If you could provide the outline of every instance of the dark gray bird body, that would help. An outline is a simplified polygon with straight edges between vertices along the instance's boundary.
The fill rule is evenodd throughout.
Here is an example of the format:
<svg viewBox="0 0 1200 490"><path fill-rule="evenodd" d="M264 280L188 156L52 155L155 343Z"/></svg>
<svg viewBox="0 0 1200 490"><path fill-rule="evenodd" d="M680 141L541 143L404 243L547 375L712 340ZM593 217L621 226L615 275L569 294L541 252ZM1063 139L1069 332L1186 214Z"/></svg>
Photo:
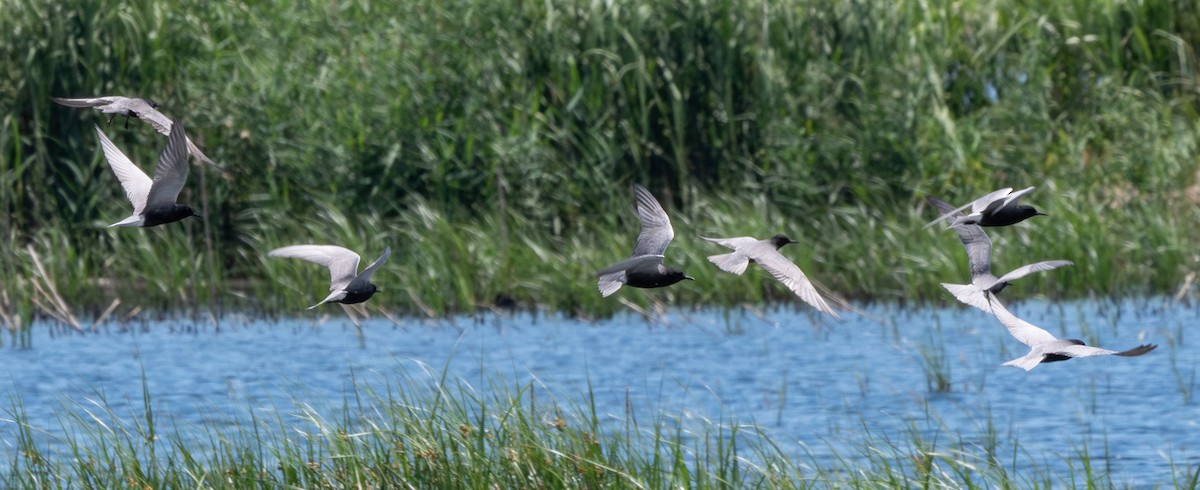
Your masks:
<svg viewBox="0 0 1200 490"><path fill-rule="evenodd" d="M178 196L185 184L189 173L183 124L178 122L168 136L167 144L160 156L155 171L153 180L135 165L108 138L100 128L95 127L107 161L123 187L133 207L133 213L127 218L109 227L149 227L178 221L190 216L198 216L189 206L176 203Z"/></svg>
<svg viewBox="0 0 1200 490"><path fill-rule="evenodd" d="M733 249L731 253L709 256L708 260L724 271L739 275L744 273L749 263L757 263L804 301L820 311L838 319L836 311L828 305L816 288L799 267L778 252L778 249L788 244L797 242L782 234L778 234L770 238L761 240L751 237L717 238L700 237L706 240Z"/></svg>
<svg viewBox="0 0 1200 490"><path fill-rule="evenodd" d="M170 207L158 207L146 210L142 215L143 218L142 227L151 227L178 221L191 216L199 216L193 209L186 205L182 204L175 204Z"/></svg>
<svg viewBox="0 0 1200 490"><path fill-rule="evenodd" d="M1111 355L1126 357L1140 356L1154 350L1157 346L1153 344L1146 344L1124 351L1116 351L1090 346L1086 346L1084 342L1076 339L1059 339L1048 332L1017 317L1008 310L990 293L987 293L991 312L1006 328L1012 336L1022 343L1030 347L1029 354L1006 362L1002 365L1017 367L1029 371L1041 363L1065 361L1072 358Z"/></svg>
<svg viewBox="0 0 1200 490"><path fill-rule="evenodd" d="M990 312L985 292L998 293L1006 287L1010 282L1036 272L1046 271L1073 264L1071 261L1061 260L1043 261L1019 267L1000 277L993 275L990 265L992 242L979 224L957 223L949 227L956 232L966 251L971 271L972 279L970 284L941 284L960 301ZM954 210L951 205L932 196L927 196L926 200L946 216L954 216L962 210Z"/></svg>
<svg viewBox="0 0 1200 490"><path fill-rule="evenodd" d="M1012 188L1003 188L988 194L972 202L946 212L942 216L924 225L927 227L949 218L970 207L972 212L964 215L957 216L950 227L961 224L972 224L982 226L995 227L1011 225L1037 215L1045 215L1031 206L1019 204L1018 200L1023 196L1033 191L1035 187L1029 187L1013 193Z"/></svg>
<svg viewBox="0 0 1200 490"><path fill-rule="evenodd" d="M625 285L642 288L656 288L669 286L685 279L693 280L682 271L664 266L664 253L674 235L669 218L661 206L649 191L640 185L634 184L635 209L638 214L641 227L631 258L610 266L598 272L598 288L604 297L611 295Z"/></svg>

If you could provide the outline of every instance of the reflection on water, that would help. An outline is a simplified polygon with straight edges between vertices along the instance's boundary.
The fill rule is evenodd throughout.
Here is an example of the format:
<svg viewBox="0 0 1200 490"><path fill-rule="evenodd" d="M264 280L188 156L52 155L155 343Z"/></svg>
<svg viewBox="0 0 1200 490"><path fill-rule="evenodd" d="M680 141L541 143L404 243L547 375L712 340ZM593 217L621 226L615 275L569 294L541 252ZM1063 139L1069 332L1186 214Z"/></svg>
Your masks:
<svg viewBox="0 0 1200 490"><path fill-rule="evenodd" d="M1019 452L1054 473L1086 445L1093 459L1107 456L1115 482L1144 483L1169 479L1171 465L1200 465L1200 412L1185 396L1193 387L1199 340L1185 338L1198 317L1195 307L1167 306L1163 299L1121 302L1027 303L1011 306L1016 314L1057 334L1121 350L1147 341L1161 348L1141 358L1100 357L1042 365L1030 372L999 365L1026 352L993 318L973 308L907 309L874 305L838 324L787 308L759 315L743 310L672 311L665 325L631 315L594 323L528 314L439 321L412 320L400 327L382 319L364 322L362 334L340 319L318 326L310 320L225 322L221 331L188 333L181 322L152 322L94 334L50 337L47 326L38 326L31 350L2 349L3 391L21 402L35 428L60 431L60 410L103 398L118 412L138 413L142 402L142 372L159 417L167 417L178 427L233 423L246 411L293 411L297 401L334 411L354 384L373 386L424 375L435 381L444 370L479 389L533 383L566 406L581 405L590 388L600 412L623 418L628 400L641 421L662 413L687 419L730 420L762 426L777 444L796 449L797 456L832 462L832 451L858 455L864 431L903 442L914 429L927 438L987 444L989 427L999 441L998 454L1013 454L1012 440L1019 441ZM0 447L12 447L14 430L8 420L0 423ZM936 373L944 374L949 392L930 391Z"/></svg>

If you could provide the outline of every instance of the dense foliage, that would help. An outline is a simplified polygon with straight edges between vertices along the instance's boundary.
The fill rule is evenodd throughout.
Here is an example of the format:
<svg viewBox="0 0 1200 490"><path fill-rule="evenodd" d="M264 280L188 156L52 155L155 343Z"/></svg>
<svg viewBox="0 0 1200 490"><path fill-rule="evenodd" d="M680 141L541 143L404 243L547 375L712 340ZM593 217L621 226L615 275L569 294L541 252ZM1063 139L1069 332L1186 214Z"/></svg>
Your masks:
<svg viewBox="0 0 1200 490"><path fill-rule="evenodd" d="M943 298L938 282L963 280L968 270L953 234L919 227L935 215L919 199L926 193L961 202L999 187L1040 187L1028 200L1051 215L994 233L1000 270L1033 259L1074 259L1076 267L1027 282L1024 295L1173 291L1200 263L1196 253L1197 78L1200 14L1190 2L892 1L551 1L261 2L176 3L157 0L52 2L4 0L0 22L0 227L6 250L0 257L0 308L24 318L51 301L35 285L53 284L70 307L101 310L121 298L121 310L202 305L292 310L323 297L325 274L314 266L264 257L267 249L293 243L338 243L373 257L388 243L398 252L376 281L390 294L371 301L382 308L440 313L467 310L501 297L589 315L622 307L597 295L592 272L627 255L637 230L630 208L630 182L645 182L671 212L678 235L667 257L699 280L663 291L620 293L634 302L730 303L789 297L763 274L721 275L703 257L716 251L696 235L791 235L804 243L785 251L816 279L846 297L884 299ZM165 140L146 125L53 105L49 96L131 95L154 98L226 171L196 168L182 199L201 206L209 227L196 220L149 230L104 229L128 213L121 190L99 151L90 125L99 123L136 163L149 170ZM32 262L31 250L44 262L44 276Z"/></svg>

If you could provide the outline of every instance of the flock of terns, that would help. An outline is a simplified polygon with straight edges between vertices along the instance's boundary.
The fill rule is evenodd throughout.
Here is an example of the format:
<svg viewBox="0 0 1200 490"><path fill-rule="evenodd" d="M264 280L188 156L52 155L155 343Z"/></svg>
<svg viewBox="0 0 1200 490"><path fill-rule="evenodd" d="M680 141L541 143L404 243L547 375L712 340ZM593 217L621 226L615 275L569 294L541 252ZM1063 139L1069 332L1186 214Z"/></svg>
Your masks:
<svg viewBox="0 0 1200 490"><path fill-rule="evenodd" d="M998 277L991 272L991 241L982 228L1008 226L1040 214L1035 208L1018 203L1020 198L1035 189L1031 187L1015 192L1010 188L1000 189L958 208L929 195L926 200L943 214L925 227L953 218L949 228L955 231L965 247L973 280L968 284L941 284L962 302L993 314L1006 328L1011 335L1031 349L1026 355L1003 364L1029 370L1042 363L1061 361L1076 357L1107 355L1130 357L1142 355L1155 349L1157 345L1149 344L1123 351L1115 351L1086 345L1078 339L1060 339L1041 328L1017 317L1007 310L994 296L1011 282L1032 273L1050 270L1073 264L1066 260L1044 261L1026 265ZM635 208L642 226L631 257L598 272L598 288L605 298L625 285L642 288L666 287L692 277L679 270L664 266L664 252L674 236L668 215L647 188L634 184ZM728 248L734 252L709 256L708 260L724 271L739 275L743 274L751 262L757 263L813 308L836 319L838 314L821 295L817 288L795 264L778 252L780 248L795 241L784 235L779 234L767 239L748 237L722 238L701 238Z"/></svg>
<svg viewBox="0 0 1200 490"><path fill-rule="evenodd" d="M1010 226L1041 213L1031 206L1019 204L1019 199L1035 189L1031 187L1014 192L1011 188L1000 189L957 208L929 195L926 200L943 214L926 226L953 219L948 227L957 233L969 260L972 278L969 284L941 284L960 301L994 315L1013 337L1030 348L1028 354L1003 364L1030 370L1039 364L1100 355L1139 356L1157 348L1148 343L1122 352L1088 346L1076 339L1062 339L1013 315L994 296L1013 281L1035 272L1047 271L1073 264L1066 260L1052 260L1025 265L998 277L991 272L991 241L982 228ZM115 146L97 125L96 130L106 158L134 209L130 216L109 226L149 227L178 221L197 214L188 206L176 202L189 174L189 154L205 164L214 164L186 135L182 123L170 119L157 110L157 104L147 99L111 96L92 98L51 98L54 102L69 107L98 109L104 113L142 119L167 137L167 143L158 160L152 180ZM634 183L635 210L642 226L631 257L598 271L598 290L606 298L625 285L640 288L658 288L693 279L681 270L664 266L665 251L674 237L670 219L656 198L645 188ZM709 261L724 271L739 275L754 261L806 303L835 319L840 317L803 272L777 250L785 245L797 242L780 233L764 240L750 237L720 238L700 237L733 251L708 257ZM329 268L331 278L330 295L309 310L327 302L353 304L365 302L379 289L370 282L372 276L390 257L390 248L386 248L377 260L358 273L359 254L337 245L291 245L271 250L267 256L303 259Z"/></svg>

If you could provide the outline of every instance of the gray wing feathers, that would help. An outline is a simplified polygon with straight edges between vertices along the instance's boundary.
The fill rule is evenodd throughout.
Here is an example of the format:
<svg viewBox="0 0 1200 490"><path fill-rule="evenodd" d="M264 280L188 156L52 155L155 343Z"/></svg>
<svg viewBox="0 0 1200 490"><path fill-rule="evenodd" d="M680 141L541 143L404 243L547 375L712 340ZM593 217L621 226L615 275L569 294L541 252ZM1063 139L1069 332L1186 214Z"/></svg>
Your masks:
<svg viewBox="0 0 1200 490"><path fill-rule="evenodd" d="M136 115L141 119L149 124L153 127L161 134L169 136L173 127L172 121L158 110L143 102L135 110ZM188 153L206 163L214 163L189 139L185 134L185 139Z"/></svg>
<svg viewBox="0 0 1200 490"><path fill-rule="evenodd" d="M636 257L642 255L663 255L674 235L669 218L659 203L649 191L640 185L635 184L634 188L636 203L636 210L642 226L632 255Z"/></svg>
<svg viewBox="0 0 1200 490"><path fill-rule="evenodd" d="M1053 342L1059 339L1043 329L1018 318L1005 308L991 292L986 293L993 315L1002 323L1012 336L1025 345L1032 347Z"/></svg>
<svg viewBox="0 0 1200 490"><path fill-rule="evenodd" d="M980 213L986 209L993 202L1005 197L1010 194L1013 188L1002 188L986 195L976 200L972 204L972 214L976 213Z"/></svg>
<svg viewBox="0 0 1200 490"><path fill-rule="evenodd" d="M944 214L923 226L926 228L951 217L968 208L972 210L971 214L982 213L992 202L1005 197L1012 191L1012 188L1004 188L992 192L969 203L959 207L951 209L948 205L944 208L938 206L940 211ZM1019 192L1017 197L1033 190L1033 188L1029 188Z"/></svg>
<svg viewBox="0 0 1200 490"><path fill-rule="evenodd" d="M1074 264L1073 262L1065 260L1053 260L1051 261L1044 261L1026 265L1013 270L1000 277L996 282L1007 282L1024 277L1032 273L1046 271Z"/></svg>
<svg viewBox="0 0 1200 490"><path fill-rule="evenodd" d="M1004 188L988 194L971 202L953 209L948 204L944 208L935 204L943 214L934 220L923 226L927 228L939 222L947 219L970 207L973 213L980 212L986 208L987 204L999 197L1004 195L1011 191L1011 188Z"/></svg>
<svg viewBox="0 0 1200 490"><path fill-rule="evenodd" d="M389 259L391 251L389 246L387 247L378 258L360 273L355 278L347 288L357 285L365 284L369 283L374 272L382 266Z"/></svg>
<svg viewBox="0 0 1200 490"><path fill-rule="evenodd" d="M342 290L354 280L360 259L359 255L352 251L339 246L325 245L295 245L278 248L269 252L268 256L279 257L296 258L312 262L327 267L331 276L330 291L337 291Z"/></svg>
<svg viewBox="0 0 1200 490"><path fill-rule="evenodd" d="M1035 190L1035 187L1031 186L1016 192L1012 192L1005 196L1003 201L999 207L1003 207L1008 206L1013 203L1021 197Z"/></svg>
<svg viewBox="0 0 1200 490"><path fill-rule="evenodd" d="M734 250L738 250L763 241L750 237L718 238L702 237L701 238L707 241L715 243Z"/></svg>
<svg viewBox="0 0 1200 490"><path fill-rule="evenodd" d="M146 122L156 129L160 134L169 135L173 127L172 121L162 113L146 104L144 107L140 107L135 112L138 118Z"/></svg>
<svg viewBox="0 0 1200 490"><path fill-rule="evenodd" d="M144 210L153 182L145 173L134 165L113 143L97 125L96 128L97 134L107 161L123 187L134 209L133 216L139 215Z"/></svg>
<svg viewBox="0 0 1200 490"><path fill-rule="evenodd" d="M1127 357L1134 357L1142 355L1156 349L1157 345L1151 344L1146 344L1121 352L1114 352L1113 355Z"/></svg>
<svg viewBox="0 0 1200 490"><path fill-rule="evenodd" d="M991 274L990 266L991 240L980 226L973 224L959 224L951 227L957 234L966 251L971 269L972 277ZM958 214L965 206L956 210L942 200L927 195L926 200L943 213L943 217L939 218L932 223Z"/></svg>
<svg viewBox="0 0 1200 490"><path fill-rule="evenodd" d="M837 314L826 302L800 268L773 249L768 251L756 247L749 256L797 295L802 300L818 310L838 319Z"/></svg>
<svg viewBox="0 0 1200 490"><path fill-rule="evenodd" d="M1091 346L1075 344L1045 352L1047 354L1060 354L1076 358L1115 354L1118 352L1110 350Z"/></svg>
<svg viewBox="0 0 1200 490"><path fill-rule="evenodd" d="M160 157L155 172L154 181L147 200L150 206L169 206L174 205L179 194L187 180L189 169L183 124L177 122L168 137L168 142Z"/></svg>
<svg viewBox="0 0 1200 490"><path fill-rule="evenodd" d="M116 101L120 97L75 98L68 98L50 97L54 102L64 106L76 108L88 108L109 105Z"/></svg>

